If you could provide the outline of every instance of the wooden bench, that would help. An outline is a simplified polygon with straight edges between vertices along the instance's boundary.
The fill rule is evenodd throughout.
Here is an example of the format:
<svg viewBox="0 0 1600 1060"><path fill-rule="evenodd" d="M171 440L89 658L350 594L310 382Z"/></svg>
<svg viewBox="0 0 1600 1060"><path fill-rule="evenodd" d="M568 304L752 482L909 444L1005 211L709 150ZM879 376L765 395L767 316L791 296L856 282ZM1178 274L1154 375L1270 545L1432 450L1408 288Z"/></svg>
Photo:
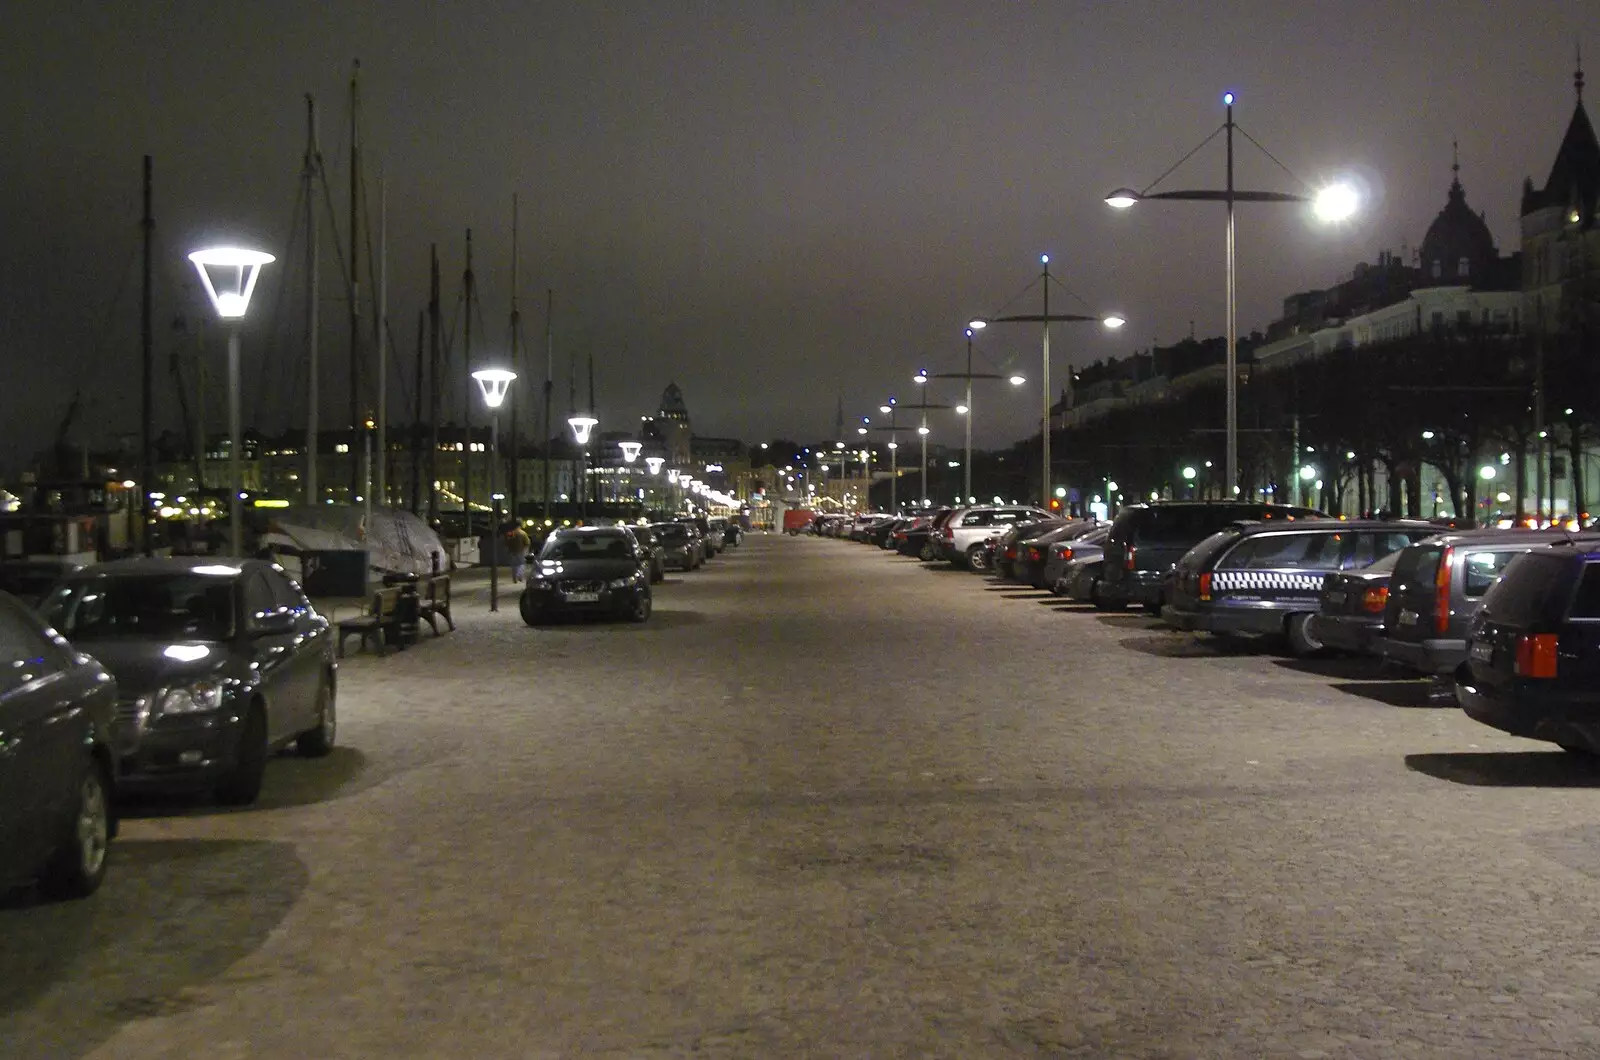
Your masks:
<svg viewBox="0 0 1600 1060"><path fill-rule="evenodd" d="M353 634L359 636L364 651L370 638L376 637L378 655L384 654L390 632L394 632L394 640L403 648L403 642L398 635L399 620L395 610L400 597L399 587L387 587L374 593L366 611L350 618L336 621L337 643L337 653L340 658L344 658L346 639Z"/></svg>
<svg viewBox="0 0 1600 1060"><path fill-rule="evenodd" d="M426 621L434 634L439 635L437 620L444 619L450 632L455 630L451 609L451 575L445 572L419 576L417 587L419 598L419 618Z"/></svg>

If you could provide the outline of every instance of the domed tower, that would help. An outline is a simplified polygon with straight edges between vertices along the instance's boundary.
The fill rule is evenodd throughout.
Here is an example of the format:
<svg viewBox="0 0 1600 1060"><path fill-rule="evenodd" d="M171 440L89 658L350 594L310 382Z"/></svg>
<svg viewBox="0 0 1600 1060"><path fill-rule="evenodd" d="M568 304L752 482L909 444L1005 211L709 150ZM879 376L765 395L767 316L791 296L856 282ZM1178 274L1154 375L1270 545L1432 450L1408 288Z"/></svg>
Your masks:
<svg viewBox="0 0 1600 1060"><path fill-rule="evenodd" d="M1459 158L1452 165L1452 177L1446 204L1429 227L1421 245L1420 260L1423 286L1470 286L1488 281L1498 260L1498 253L1492 236L1482 214L1473 212L1467 204L1464 190L1459 180Z"/></svg>
<svg viewBox="0 0 1600 1060"><path fill-rule="evenodd" d="M681 388L673 381L664 390L656 419L656 425L663 439L671 466L685 467L690 463L692 447L692 434L689 415Z"/></svg>

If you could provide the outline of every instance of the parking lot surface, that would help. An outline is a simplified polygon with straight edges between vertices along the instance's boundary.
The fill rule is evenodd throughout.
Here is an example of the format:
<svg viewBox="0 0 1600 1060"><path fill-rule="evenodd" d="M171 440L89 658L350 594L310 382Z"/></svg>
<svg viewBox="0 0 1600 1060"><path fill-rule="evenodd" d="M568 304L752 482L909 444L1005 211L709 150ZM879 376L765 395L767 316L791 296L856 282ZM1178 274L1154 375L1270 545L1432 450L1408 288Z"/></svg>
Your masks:
<svg viewBox="0 0 1600 1060"><path fill-rule="evenodd" d="M492 616L481 593L463 599L457 632L389 657L352 656L340 672L341 748L322 761L274 760L260 805L238 812L180 799L133 806L102 892L86 902L47 906L16 898L0 909L0 1055L7 1058L462 1057L1518 1057L1599 1055L1600 769L1560 751L1502 736L1427 701L1423 688L1351 661L1299 662L1166 631L1144 614L1103 615L1038 593L838 541L755 536L702 571L668 577L650 622L524 627L511 598Z"/></svg>

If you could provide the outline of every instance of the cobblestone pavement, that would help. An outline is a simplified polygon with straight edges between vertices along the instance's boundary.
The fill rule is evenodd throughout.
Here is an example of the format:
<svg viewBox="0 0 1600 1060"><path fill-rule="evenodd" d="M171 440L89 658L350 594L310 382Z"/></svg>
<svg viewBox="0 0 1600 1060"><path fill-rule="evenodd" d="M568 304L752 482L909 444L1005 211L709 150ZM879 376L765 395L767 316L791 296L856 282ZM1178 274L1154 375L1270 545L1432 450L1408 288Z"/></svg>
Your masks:
<svg viewBox="0 0 1600 1060"><path fill-rule="evenodd" d="M0 1057L120 1058L971 1057L1599 1057L1600 770L1427 705L1418 688L1350 663L1295 664L1162 631L1142 615L1101 616L1040 595L835 541L758 537L700 572L670 578L650 624L524 628L513 607L490 616L479 591L464 607L460 631L387 659L352 657L341 673L342 749L324 761L274 761L262 805L239 813L186 802L144 804L126 825L106 887L87 903L0 907Z"/></svg>

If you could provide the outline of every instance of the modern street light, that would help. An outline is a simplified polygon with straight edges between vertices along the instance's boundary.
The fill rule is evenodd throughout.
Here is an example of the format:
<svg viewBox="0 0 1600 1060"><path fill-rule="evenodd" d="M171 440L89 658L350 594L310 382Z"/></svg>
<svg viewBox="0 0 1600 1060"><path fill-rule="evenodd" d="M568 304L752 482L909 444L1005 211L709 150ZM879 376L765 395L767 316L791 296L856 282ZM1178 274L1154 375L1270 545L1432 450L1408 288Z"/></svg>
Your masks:
<svg viewBox="0 0 1600 1060"><path fill-rule="evenodd" d="M581 473L575 483L581 497L580 515L586 522L588 514L589 492L586 480L588 473L588 447L592 432L599 422L594 416L586 414L578 414L569 417L568 422L572 430L582 458L580 463Z"/></svg>
<svg viewBox="0 0 1600 1060"><path fill-rule="evenodd" d="M643 443L635 440L626 440L617 442L625 464L624 470L627 472L626 487L630 492L630 497L633 489L633 467L638 460L643 448Z"/></svg>
<svg viewBox="0 0 1600 1060"><path fill-rule="evenodd" d="M1114 208L1125 210L1144 200L1176 200L1225 203L1226 209L1226 446L1225 470L1227 486L1235 493L1239 490L1238 474L1237 313L1235 223L1235 204L1242 202L1308 203L1317 218L1326 223L1337 223L1353 216L1360 206L1359 194L1347 183L1334 183L1311 194L1239 190L1234 185L1234 92L1223 94L1225 110L1226 160L1226 184L1223 190L1179 190L1156 192L1151 190L1166 174L1141 192L1123 187L1108 194L1104 201Z"/></svg>
<svg viewBox="0 0 1600 1060"><path fill-rule="evenodd" d="M245 316L262 266L276 260L272 254L233 247L216 247L197 251L187 255L195 267L219 317L230 322L228 338L227 367L229 391L229 428L230 434L229 479L230 553L236 557L242 556L242 482L241 459L242 440L240 380L240 336L237 322ZM148 484L142 484L141 489L148 490Z"/></svg>
<svg viewBox="0 0 1600 1060"><path fill-rule="evenodd" d="M973 319L968 327L981 329L992 323L1012 323L1029 322L1042 324L1042 359L1041 382L1042 396L1041 441L1042 482L1040 505L1047 505L1051 494L1052 479L1051 442L1051 411L1053 403L1051 389L1050 324L1060 322L1064 323L1095 322L1110 330L1120 329L1126 322L1120 314L1110 314L1097 317L1080 314L1051 314L1049 308L1049 291L1051 279L1048 254L1041 254L1043 307L1041 314L1020 314ZM1014 386L1026 381L1020 376L1012 376Z"/></svg>
<svg viewBox="0 0 1600 1060"><path fill-rule="evenodd" d="M956 413L966 418L963 467L963 496L970 496L972 492L971 474L972 470L972 382L976 379L1005 379L1018 387L1027 381L1020 375L1004 375L997 373L973 373L972 368L973 340L974 332L987 326L988 321L974 320L964 331L966 342L966 372L928 373L925 368L918 372L917 381L924 384L930 379L962 379L965 384L965 399L953 409Z"/></svg>
<svg viewBox="0 0 1600 1060"><path fill-rule="evenodd" d="M920 484L922 505L927 505L930 498L928 490L927 475L928 462L927 445L930 432L927 421L927 410L932 409L948 409L952 406L940 404L929 404L928 399L928 384L930 377L925 368L919 370L914 379L921 389L922 400L918 406L921 414L918 430L921 447Z"/></svg>
<svg viewBox="0 0 1600 1060"><path fill-rule="evenodd" d="M490 546L490 612L498 612L498 553L501 516L496 483L499 460L498 441L499 410L504 402L510 385L518 376L514 371L489 368L472 371L471 376L478 384L485 403L491 413L491 438L488 486L493 516L488 537ZM514 519L518 513L512 512Z"/></svg>

